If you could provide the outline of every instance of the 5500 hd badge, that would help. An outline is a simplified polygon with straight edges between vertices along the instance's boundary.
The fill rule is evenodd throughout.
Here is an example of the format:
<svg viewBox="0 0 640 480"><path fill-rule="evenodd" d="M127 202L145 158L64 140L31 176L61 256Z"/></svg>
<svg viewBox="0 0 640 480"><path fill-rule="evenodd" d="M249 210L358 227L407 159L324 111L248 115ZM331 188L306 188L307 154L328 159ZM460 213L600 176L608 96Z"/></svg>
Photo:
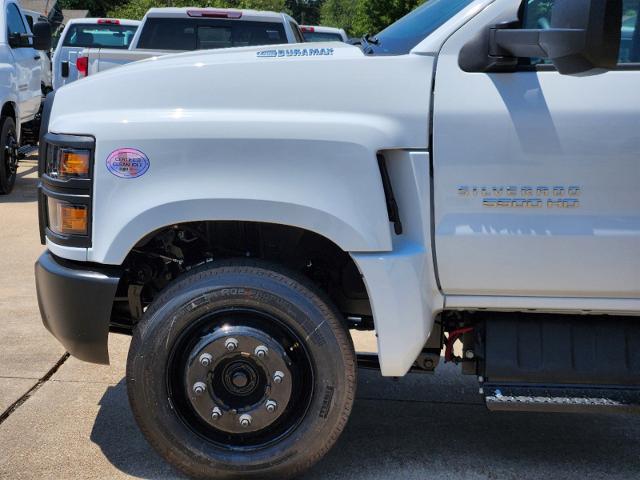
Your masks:
<svg viewBox="0 0 640 480"><path fill-rule="evenodd" d="M501 185L495 186L471 186L463 185L458 187L457 192L460 197L481 197L483 207L498 208L576 208L580 207L579 197L581 193L581 186L548 186L544 185L536 186Z"/></svg>

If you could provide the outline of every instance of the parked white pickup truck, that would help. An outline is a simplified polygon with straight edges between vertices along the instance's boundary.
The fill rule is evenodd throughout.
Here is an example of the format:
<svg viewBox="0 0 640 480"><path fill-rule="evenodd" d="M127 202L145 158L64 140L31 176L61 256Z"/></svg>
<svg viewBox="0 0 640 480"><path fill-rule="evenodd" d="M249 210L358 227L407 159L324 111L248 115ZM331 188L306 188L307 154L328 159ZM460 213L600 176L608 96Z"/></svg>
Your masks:
<svg viewBox="0 0 640 480"><path fill-rule="evenodd" d="M175 8L152 8L147 12L128 50L124 51L101 48L92 48L84 50L78 58L77 65L80 76L87 76L131 62L183 51L275 44L296 43L303 41L298 25L288 14L263 11L227 9Z"/></svg>
<svg viewBox="0 0 640 480"><path fill-rule="evenodd" d="M46 132L41 147L40 226L47 249L35 266L38 296L44 324L72 355L90 362L108 363L108 331L133 333L126 376L132 412L148 440L169 463L197 478L285 478L299 474L329 451L346 424L355 397L357 364L378 368L385 377L432 371L443 357L479 379L479 394L491 410L580 411L638 411L640 400L640 38L637 0L430 0L410 14L358 46L333 42L253 47L185 53L115 69L60 89L45 105ZM356 355L348 329L376 330L377 356ZM632 23L635 31L621 53L621 30ZM399 432L414 425L397 418Z"/></svg>
<svg viewBox="0 0 640 480"><path fill-rule="evenodd" d="M41 58L51 47L51 30L48 22L38 22L33 25L33 32L29 27L25 16L17 2L13 0L1 0L0 5L0 177L0 194L9 194L15 185L21 143L36 143L39 135L40 119L39 113L42 102L41 77Z"/></svg>
<svg viewBox="0 0 640 480"><path fill-rule="evenodd" d="M87 48L102 48L106 47L113 51L128 50L140 22L135 20L104 18L78 18L69 21L61 34L53 56L53 87L57 89L78 79L77 59L80 53Z"/></svg>

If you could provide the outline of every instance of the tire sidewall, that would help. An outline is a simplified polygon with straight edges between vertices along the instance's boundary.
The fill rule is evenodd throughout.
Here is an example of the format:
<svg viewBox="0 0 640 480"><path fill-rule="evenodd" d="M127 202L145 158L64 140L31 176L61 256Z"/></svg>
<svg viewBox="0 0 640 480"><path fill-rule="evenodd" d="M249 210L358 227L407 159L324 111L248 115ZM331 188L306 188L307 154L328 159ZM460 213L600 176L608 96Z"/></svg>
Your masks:
<svg viewBox="0 0 640 480"><path fill-rule="evenodd" d="M161 296L169 300L150 310L135 333L127 368L130 399L145 432L154 446L173 445L172 452L165 452L180 465L193 465L192 475L217 470L222 474L249 474L253 470L260 473L261 478L267 475L283 477L285 473L306 467L314 453L324 451L326 443L335 437L334 430L345 410L334 407L352 403L351 387L345 383L345 374L355 375L355 359L340 348L340 342L351 344L345 329L339 325L336 313L315 295L296 284L248 274L228 272L203 278L193 283L178 285ZM314 370L313 393L309 407L303 419L289 436L263 449L247 452L225 449L205 441L186 426L174 409L169 397L166 372L172 347L184 331L198 319L213 312L231 306L254 308L281 319L304 342Z"/></svg>
<svg viewBox="0 0 640 480"><path fill-rule="evenodd" d="M3 117L1 126L0 127L0 148L2 149L0 152L0 193L9 194L13 188L17 176L17 172L12 175L8 169L6 163L6 152L5 148L7 143L9 132L13 131L15 137L16 130L15 123L11 117Z"/></svg>

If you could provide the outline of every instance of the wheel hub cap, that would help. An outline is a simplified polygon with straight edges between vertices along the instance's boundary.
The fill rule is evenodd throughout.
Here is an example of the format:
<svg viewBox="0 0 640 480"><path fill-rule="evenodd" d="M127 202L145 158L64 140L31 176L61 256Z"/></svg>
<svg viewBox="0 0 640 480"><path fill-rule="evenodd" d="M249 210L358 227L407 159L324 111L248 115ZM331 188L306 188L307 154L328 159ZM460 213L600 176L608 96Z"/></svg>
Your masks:
<svg viewBox="0 0 640 480"><path fill-rule="evenodd" d="M248 326L237 325L224 327L202 337L190 352L184 372L186 396L199 417L215 428L233 434L259 431L272 425L285 411L291 397L292 385L291 361L282 345L276 340L264 332ZM193 387L198 384L205 384L205 391L198 395ZM201 360L210 356L210 362ZM230 344L238 346L229 348Z"/></svg>

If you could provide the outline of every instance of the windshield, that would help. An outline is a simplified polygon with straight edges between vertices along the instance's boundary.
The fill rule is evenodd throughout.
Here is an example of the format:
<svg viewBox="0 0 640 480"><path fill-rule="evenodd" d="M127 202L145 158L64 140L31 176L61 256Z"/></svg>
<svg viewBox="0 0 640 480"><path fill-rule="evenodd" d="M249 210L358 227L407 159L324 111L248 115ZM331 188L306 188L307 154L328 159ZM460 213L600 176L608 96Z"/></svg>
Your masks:
<svg viewBox="0 0 640 480"><path fill-rule="evenodd" d="M76 24L70 26L68 31L64 39L63 46L69 46L87 48L112 48L127 49L137 29L137 26L130 26L107 24L102 25L98 24Z"/></svg>
<svg viewBox="0 0 640 480"><path fill-rule="evenodd" d="M475 0L428 0L428 1L391 25L369 40L369 53L376 54L406 54L421 41L468 5Z"/></svg>

